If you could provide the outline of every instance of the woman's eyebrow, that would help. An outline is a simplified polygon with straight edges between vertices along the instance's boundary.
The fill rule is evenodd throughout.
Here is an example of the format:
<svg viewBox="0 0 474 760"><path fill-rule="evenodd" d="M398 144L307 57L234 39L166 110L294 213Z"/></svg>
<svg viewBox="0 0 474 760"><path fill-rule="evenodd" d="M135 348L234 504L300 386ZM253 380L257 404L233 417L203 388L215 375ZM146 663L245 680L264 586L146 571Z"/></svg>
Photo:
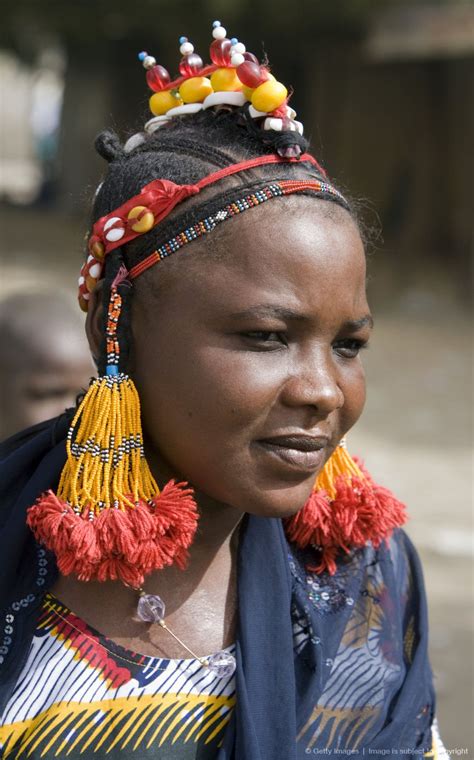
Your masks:
<svg viewBox="0 0 474 760"><path fill-rule="evenodd" d="M310 321L310 317L288 308L279 305L265 304L261 304L242 311L232 313L230 317L235 319L258 318L267 318L271 317L289 320ZM344 323L343 328L350 332L354 332L368 325L371 329L374 325L374 321L372 315L368 314L356 320L349 320Z"/></svg>
<svg viewBox="0 0 474 760"><path fill-rule="evenodd" d="M355 332L363 327L368 326L373 329L374 325L374 320L371 314L368 314L363 317L357 320L350 320L344 323L343 328L344 329L351 332Z"/></svg>
<svg viewBox="0 0 474 760"><path fill-rule="evenodd" d="M278 305L266 304L260 304L245 310L230 314L230 318L241 319L256 317L259 318L271 317L292 320L306 320L310 319L306 316L289 308Z"/></svg>

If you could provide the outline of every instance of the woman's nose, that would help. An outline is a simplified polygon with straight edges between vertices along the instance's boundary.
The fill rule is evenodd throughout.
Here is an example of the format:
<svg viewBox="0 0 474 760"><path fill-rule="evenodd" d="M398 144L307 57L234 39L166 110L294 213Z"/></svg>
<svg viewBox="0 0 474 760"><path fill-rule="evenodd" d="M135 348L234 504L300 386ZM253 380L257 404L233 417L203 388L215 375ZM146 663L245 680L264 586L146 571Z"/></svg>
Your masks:
<svg viewBox="0 0 474 760"><path fill-rule="evenodd" d="M289 406L314 406L320 413L327 414L342 407L344 403L344 395L339 383L338 369L330 355L324 351L316 351L311 356L307 355L301 363L291 368L291 373L284 384L281 401Z"/></svg>

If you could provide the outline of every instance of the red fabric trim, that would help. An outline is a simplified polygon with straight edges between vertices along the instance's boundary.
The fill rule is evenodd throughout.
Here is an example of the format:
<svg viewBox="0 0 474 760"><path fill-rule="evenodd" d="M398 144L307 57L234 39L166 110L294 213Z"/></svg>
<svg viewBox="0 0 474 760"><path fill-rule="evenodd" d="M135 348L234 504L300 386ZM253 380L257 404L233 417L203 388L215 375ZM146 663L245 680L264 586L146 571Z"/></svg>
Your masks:
<svg viewBox="0 0 474 760"><path fill-rule="evenodd" d="M94 224L91 237L94 241L98 240L103 243L106 254L144 233L135 231L131 228L136 225L139 219L135 217L129 221L127 217L130 211L137 206L143 206L154 214L153 228L168 215L176 205L186 198L199 192L199 188L195 185L179 185L170 181L157 179L144 186L139 194L134 196L121 206L101 218ZM124 234L117 241L108 241L106 235L111 229L124 230ZM113 224L104 229L107 224L111 219L117 219Z"/></svg>
<svg viewBox="0 0 474 760"><path fill-rule="evenodd" d="M326 177L326 174L314 157L306 153L297 158L285 158L274 154L258 157L234 164L211 174L196 183L196 187L202 189L224 178L243 171L254 168L258 166L270 164L310 162Z"/></svg>
<svg viewBox="0 0 474 760"><path fill-rule="evenodd" d="M129 270L128 279L133 280L149 268L160 261L160 257L156 251L155 251Z"/></svg>

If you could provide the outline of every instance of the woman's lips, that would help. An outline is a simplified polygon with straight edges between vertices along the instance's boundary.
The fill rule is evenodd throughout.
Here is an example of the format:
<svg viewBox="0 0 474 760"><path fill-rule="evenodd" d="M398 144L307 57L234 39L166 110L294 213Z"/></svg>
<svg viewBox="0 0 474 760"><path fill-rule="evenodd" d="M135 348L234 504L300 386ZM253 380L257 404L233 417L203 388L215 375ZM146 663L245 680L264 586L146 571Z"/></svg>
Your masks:
<svg viewBox="0 0 474 760"><path fill-rule="evenodd" d="M255 441L257 445L265 452L274 459L292 468L310 472L318 470L324 463L328 439L322 438L298 437L292 436Z"/></svg>

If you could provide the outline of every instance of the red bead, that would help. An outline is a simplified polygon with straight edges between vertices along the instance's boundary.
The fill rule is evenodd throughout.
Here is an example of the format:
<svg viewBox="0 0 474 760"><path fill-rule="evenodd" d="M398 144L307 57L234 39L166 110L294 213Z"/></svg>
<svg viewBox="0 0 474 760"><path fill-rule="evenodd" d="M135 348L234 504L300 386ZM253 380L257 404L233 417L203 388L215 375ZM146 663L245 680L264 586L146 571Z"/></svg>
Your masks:
<svg viewBox="0 0 474 760"><path fill-rule="evenodd" d="M230 66L231 62L231 43L229 39L225 38L222 40L214 40L210 46L210 55L212 62L220 67Z"/></svg>
<svg viewBox="0 0 474 760"><path fill-rule="evenodd" d="M179 66L179 71L182 77L189 77L194 76L199 73L203 66L203 62L200 56L195 53L191 53L181 59Z"/></svg>
<svg viewBox="0 0 474 760"><path fill-rule="evenodd" d="M159 65L155 65L150 69L146 73L146 77L148 85L154 92L159 92L163 90L167 87L170 82L170 76L167 70L163 66Z"/></svg>
<svg viewBox="0 0 474 760"><path fill-rule="evenodd" d="M246 86L254 89L264 82L267 78L263 72L259 64L251 61L245 61L236 68L238 79Z"/></svg>
<svg viewBox="0 0 474 760"><path fill-rule="evenodd" d="M248 61L250 61L254 63L259 64L258 58L253 54L249 52L245 52L243 55L245 60Z"/></svg>

